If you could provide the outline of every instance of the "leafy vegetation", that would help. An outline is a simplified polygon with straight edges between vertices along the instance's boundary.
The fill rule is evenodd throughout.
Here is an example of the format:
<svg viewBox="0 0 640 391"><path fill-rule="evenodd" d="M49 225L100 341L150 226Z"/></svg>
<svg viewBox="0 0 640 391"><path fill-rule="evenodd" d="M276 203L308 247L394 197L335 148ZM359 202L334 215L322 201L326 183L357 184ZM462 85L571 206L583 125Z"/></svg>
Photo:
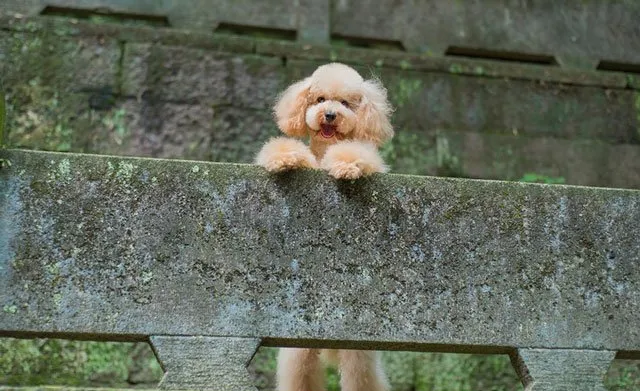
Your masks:
<svg viewBox="0 0 640 391"><path fill-rule="evenodd" d="M152 386L160 379L162 371L149 346L145 344L72 341L52 339L25 340L11 339L0 339L0 385L19 386L54 385L104 387L127 387L133 385L132 377L141 372L148 373L147 378ZM146 351L146 357L140 358L139 353L141 348ZM136 357L141 362L135 363Z"/></svg>
<svg viewBox="0 0 640 391"><path fill-rule="evenodd" d="M526 173L523 177L518 180L524 182L533 183L556 184L565 184L565 177L552 177L540 174L532 173Z"/></svg>

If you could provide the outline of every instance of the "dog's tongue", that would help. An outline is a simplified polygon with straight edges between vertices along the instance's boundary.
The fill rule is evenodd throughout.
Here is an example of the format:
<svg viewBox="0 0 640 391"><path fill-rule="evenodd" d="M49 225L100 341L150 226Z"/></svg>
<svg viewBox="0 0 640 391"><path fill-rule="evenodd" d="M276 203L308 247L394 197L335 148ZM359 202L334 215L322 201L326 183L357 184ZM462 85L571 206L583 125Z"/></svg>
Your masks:
<svg viewBox="0 0 640 391"><path fill-rule="evenodd" d="M321 133L322 137L326 138L330 138L334 136L336 130L336 126L328 125L325 124L321 125Z"/></svg>

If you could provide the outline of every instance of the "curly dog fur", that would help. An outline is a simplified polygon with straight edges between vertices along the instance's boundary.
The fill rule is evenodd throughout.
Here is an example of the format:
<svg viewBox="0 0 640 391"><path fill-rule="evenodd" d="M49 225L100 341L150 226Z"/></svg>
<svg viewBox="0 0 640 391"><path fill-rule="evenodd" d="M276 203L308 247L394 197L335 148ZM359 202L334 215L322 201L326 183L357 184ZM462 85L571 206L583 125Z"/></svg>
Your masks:
<svg viewBox="0 0 640 391"><path fill-rule="evenodd" d="M389 119L392 109L387 99L386 89L376 80L365 80L352 68L340 63L330 63L317 68L312 75L291 85L278 97L274 112L279 129L288 137L277 137L266 143L254 161L272 173L301 168L321 168L337 179L355 179L378 172L386 172L387 168L377 149L394 136L394 132ZM309 146L298 139L309 138Z"/></svg>
<svg viewBox="0 0 640 391"><path fill-rule="evenodd" d="M387 168L377 149L393 137L394 133L389 117L392 109L387 99L387 92L377 80L364 80L354 69L339 63L332 63L318 67L312 75L291 85L278 97L274 112L279 129L288 137L277 137L266 143L256 157L256 163L272 173L302 168L321 169L337 179L355 179L378 172L386 172ZM288 348L281 348L278 357L277 382L279 391L324 391L324 364L339 366L342 391L387 391L389 387L378 352L371 351ZM309 138L309 146L299 139Z"/></svg>

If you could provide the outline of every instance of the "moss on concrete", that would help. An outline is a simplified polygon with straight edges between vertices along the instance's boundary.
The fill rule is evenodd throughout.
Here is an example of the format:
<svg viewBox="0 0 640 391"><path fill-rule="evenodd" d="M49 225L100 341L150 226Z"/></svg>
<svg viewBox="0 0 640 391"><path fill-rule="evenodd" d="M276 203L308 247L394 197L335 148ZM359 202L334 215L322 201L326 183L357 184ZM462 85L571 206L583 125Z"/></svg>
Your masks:
<svg viewBox="0 0 640 391"><path fill-rule="evenodd" d="M72 151L74 133L71 127L71 120L77 113L68 106L64 107L67 102L60 101L68 98L52 88L41 86L38 80L33 80L31 83L14 87L9 105L10 118L8 127L11 131L7 133L7 144L18 147L33 147L46 150L57 151Z"/></svg>

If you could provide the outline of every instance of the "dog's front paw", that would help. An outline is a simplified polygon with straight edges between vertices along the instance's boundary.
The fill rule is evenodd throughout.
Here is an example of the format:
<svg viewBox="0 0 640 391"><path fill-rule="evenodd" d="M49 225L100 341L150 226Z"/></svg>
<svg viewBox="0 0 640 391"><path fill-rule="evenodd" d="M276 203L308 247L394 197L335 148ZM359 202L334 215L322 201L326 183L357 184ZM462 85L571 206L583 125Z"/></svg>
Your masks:
<svg viewBox="0 0 640 391"><path fill-rule="evenodd" d="M260 165L270 172L281 172L295 169L310 168L314 169L318 168L317 160L306 145L300 141L286 138L277 138L268 142L259 153L256 158L256 164Z"/></svg>
<svg viewBox="0 0 640 391"><path fill-rule="evenodd" d="M355 141L347 141L333 145L327 149L324 157L321 162L321 168L327 171L327 173L337 179L345 179L352 180L378 172L386 172L387 169L382 159L377 152L376 148L372 144Z"/></svg>
<svg viewBox="0 0 640 391"><path fill-rule="evenodd" d="M307 157L297 152L290 152L285 155L281 155L274 158L265 162L264 167L267 171L272 172L279 172L291 170L295 169L308 168L317 168L317 165Z"/></svg>
<svg viewBox="0 0 640 391"><path fill-rule="evenodd" d="M362 164L358 162L337 162L330 167L326 168L329 175L337 179L341 179L352 180L357 179L363 176L363 171Z"/></svg>

